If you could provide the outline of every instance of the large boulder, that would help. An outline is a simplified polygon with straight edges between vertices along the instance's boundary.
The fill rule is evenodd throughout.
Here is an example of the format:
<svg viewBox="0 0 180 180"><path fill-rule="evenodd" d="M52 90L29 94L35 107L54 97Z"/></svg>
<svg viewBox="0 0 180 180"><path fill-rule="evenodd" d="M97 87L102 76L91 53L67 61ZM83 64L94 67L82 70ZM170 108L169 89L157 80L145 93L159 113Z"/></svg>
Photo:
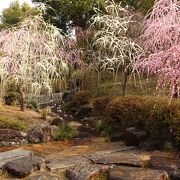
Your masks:
<svg viewBox="0 0 180 180"><path fill-rule="evenodd" d="M32 170L40 170L42 167L44 163L44 160L41 158L33 155L29 155L31 156L21 158L16 160L14 160L5 164L4 168L6 169L8 173L14 176L16 176L20 178L25 177L31 174Z"/></svg>
<svg viewBox="0 0 180 180"><path fill-rule="evenodd" d="M83 105L83 107L82 105L78 111L77 110L76 116L79 120L80 119L90 116L92 113L92 109L93 109L91 105Z"/></svg>
<svg viewBox="0 0 180 180"><path fill-rule="evenodd" d="M130 127L132 128L127 128L125 132L125 144L128 146L139 146L141 142L142 142L146 141L147 137L147 132L142 130L139 130L135 127Z"/></svg>
<svg viewBox="0 0 180 180"><path fill-rule="evenodd" d="M31 143L43 143L51 141L54 139L54 135L57 129L57 127L56 126L46 125L36 125L38 126L34 126L30 131L29 129L28 136L28 141Z"/></svg>
<svg viewBox="0 0 180 180"><path fill-rule="evenodd" d="M110 170L109 175L109 180L168 180L168 174L164 171L158 170L146 169L131 167L124 167L118 166L120 167L116 167Z"/></svg>

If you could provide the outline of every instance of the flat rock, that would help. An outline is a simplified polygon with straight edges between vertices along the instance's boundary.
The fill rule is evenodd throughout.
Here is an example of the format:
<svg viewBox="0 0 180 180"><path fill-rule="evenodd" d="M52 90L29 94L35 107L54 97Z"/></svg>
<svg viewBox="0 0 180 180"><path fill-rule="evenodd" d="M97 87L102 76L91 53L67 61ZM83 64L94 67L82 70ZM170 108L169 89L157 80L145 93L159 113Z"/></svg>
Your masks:
<svg viewBox="0 0 180 180"><path fill-rule="evenodd" d="M108 171L109 167L107 166L100 165L94 164L89 164L85 165L85 166L81 164L82 165L78 165L72 168L66 170L66 175L69 180L90 180L94 178L92 177L99 177L97 176L104 172Z"/></svg>
<svg viewBox="0 0 180 180"><path fill-rule="evenodd" d="M81 156L71 156L73 157L69 157L59 158L59 157L52 159L46 161L46 167L51 171L60 170L64 170L68 168L72 167L79 164L87 164L91 163L91 161Z"/></svg>
<svg viewBox="0 0 180 180"><path fill-rule="evenodd" d="M37 175L29 177L27 180L60 180L59 177L52 175L48 174L45 174L41 175Z"/></svg>
<svg viewBox="0 0 180 180"><path fill-rule="evenodd" d="M32 154L31 152L20 148L18 149L12 150L0 153L0 168L1 168L8 162L12 161L16 159L20 159L19 158L30 156L28 155Z"/></svg>
<svg viewBox="0 0 180 180"><path fill-rule="evenodd" d="M27 157L25 157L11 161L6 163L4 167L7 171L8 173L12 175L20 178L25 177L31 174L32 170L38 170L36 169L40 170L44 162L44 161L41 157L33 156L35 155L31 155Z"/></svg>
<svg viewBox="0 0 180 180"><path fill-rule="evenodd" d="M169 179L168 176L167 172L160 170L145 169L132 167L116 167L112 169L111 169L109 173L109 180L167 180Z"/></svg>
<svg viewBox="0 0 180 180"><path fill-rule="evenodd" d="M115 164L116 165L122 165L133 166L142 167L143 165L143 161L135 154L128 152L122 152L106 153L100 152L98 153L97 153L89 155L84 155L84 156L92 161L96 164L111 165Z"/></svg>
<svg viewBox="0 0 180 180"><path fill-rule="evenodd" d="M157 154L153 153L155 154L151 155L150 159L150 163L151 163L153 169L165 170L166 171L169 173L172 171L180 169L180 154L169 156L171 155L164 156L166 155L161 154Z"/></svg>

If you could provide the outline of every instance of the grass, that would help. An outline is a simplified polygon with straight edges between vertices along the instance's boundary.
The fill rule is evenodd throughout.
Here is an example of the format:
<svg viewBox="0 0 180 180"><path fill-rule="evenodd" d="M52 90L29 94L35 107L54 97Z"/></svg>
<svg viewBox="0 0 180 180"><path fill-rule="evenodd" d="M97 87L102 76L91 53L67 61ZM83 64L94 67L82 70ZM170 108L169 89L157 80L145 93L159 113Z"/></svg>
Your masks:
<svg viewBox="0 0 180 180"><path fill-rule="evenodd" d="M27 125L26 123L20 120L16 119L12 119L6 116L0 115L0 128L4 128L2 129L6 128L9 129L13 129L21 131L26 131L28 126Z"/></svg>
<svg viewBox="0 0 180 180"><path fill-rule="evenodd" d="M9 119L11 124L15 122L13 121L19 122L16 124L26 124L28 127L29 128L37 124L39 124L43 123L43 119L42 121L41 116L39 113L32 110L28 110L28 109L23 112L22 111L21 112L19 107L3 105L4 104L0 104L0 117L4 117L1 119ZM4 122L5 120L1 120L2 123L2 121ZM8 123L9 122L5 123L8 124ZM11 125L8 126L11 127Z"/></svg>

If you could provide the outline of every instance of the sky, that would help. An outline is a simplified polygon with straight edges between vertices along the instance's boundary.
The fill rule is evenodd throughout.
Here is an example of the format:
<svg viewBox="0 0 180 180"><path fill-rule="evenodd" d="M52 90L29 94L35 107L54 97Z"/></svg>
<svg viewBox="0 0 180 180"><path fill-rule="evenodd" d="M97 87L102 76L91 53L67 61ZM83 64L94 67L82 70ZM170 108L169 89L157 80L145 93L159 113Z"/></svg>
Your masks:
<svg viewBox="0 0 180 180"><path fill-rule="evenodd" d="M0 15L3 9L8 7L10 3L14 1L15 0L0 0ZM20 4L24 3L22 2L28 2L26 3L32 4L32 1L30 0L19 0Z"/></svg>

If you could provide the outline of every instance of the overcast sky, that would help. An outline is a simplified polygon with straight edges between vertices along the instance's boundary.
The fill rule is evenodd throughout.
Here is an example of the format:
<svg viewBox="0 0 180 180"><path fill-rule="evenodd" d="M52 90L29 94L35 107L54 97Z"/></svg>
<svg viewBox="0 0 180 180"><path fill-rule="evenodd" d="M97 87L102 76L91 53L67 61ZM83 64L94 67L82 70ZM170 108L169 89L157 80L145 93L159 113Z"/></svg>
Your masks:
<svg viewBox="0 0 180 180"><path fill-rule="evenodd" d="M7 8L11 2L15 1L13 0L0 0L0 14L2 11L2 9ZM26 3L32 4L32 1L30 0L19 0L20 4L24 3L22 2L28 2Z"/></svg>

